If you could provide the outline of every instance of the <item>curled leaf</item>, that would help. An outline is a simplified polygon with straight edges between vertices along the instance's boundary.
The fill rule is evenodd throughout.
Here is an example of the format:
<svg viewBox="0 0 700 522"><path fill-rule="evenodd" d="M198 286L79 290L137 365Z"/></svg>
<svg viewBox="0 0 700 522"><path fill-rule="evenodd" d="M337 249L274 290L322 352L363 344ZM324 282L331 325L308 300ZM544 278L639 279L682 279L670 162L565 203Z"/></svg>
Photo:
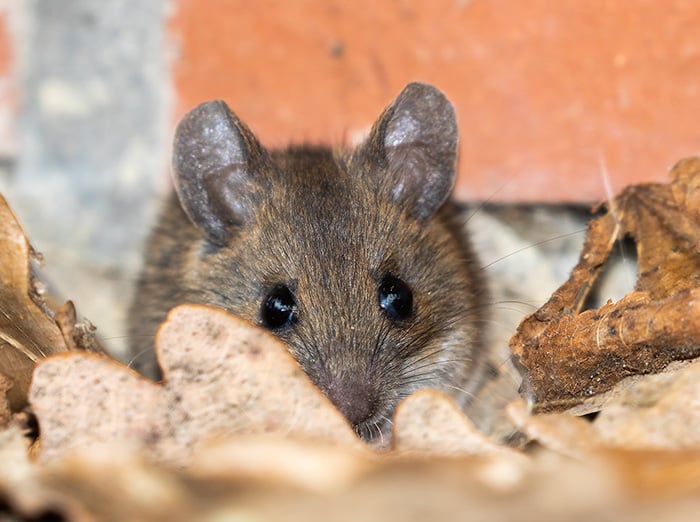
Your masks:
<svg viewBox="0 0 700 522"><path fill-rule="evenodd" d="M48 308L36 291L30 267L31 248L26 237L4 198L0 194L0 371L12 380L14 384L8 395L11 411L18 411L27 404L27 393L35 363L48 355L66 350L62 335L49 313Z"/></svg>
<svg viewBox="0 0 700 522"><path fill-rule="evenodd" d="M680 162L672 170L670 184L642 184L628 187L610 203L606 214L590 222L585 244L579 260L570 277L537 312L523 320L509 343L526 371L523 390L535 411L561 410L579 404L588 397L610 390L617 383L630 375L656 373L672 362L700 356L700 209L700 158L691 158ZM580 311L616 241L631 236L636 242L638 258L638 275L635 290L616 303L608 303L598 310Z"/></svg>

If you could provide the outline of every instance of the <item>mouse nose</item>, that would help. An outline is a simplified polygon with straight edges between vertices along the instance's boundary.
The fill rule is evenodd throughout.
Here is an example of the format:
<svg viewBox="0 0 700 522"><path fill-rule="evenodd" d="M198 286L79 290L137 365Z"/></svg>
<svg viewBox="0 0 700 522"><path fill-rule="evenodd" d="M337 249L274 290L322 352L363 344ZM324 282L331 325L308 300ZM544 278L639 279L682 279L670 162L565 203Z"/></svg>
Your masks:
<svg viewBox="0 0 700 522"><path fill-rule="evenodd" d="M374 392L370 384L360 379L343 377L333 380L328 387L327 394L330 399L335 405L344 415L354 427L371 417L375 410L375 403Z"/></svg>

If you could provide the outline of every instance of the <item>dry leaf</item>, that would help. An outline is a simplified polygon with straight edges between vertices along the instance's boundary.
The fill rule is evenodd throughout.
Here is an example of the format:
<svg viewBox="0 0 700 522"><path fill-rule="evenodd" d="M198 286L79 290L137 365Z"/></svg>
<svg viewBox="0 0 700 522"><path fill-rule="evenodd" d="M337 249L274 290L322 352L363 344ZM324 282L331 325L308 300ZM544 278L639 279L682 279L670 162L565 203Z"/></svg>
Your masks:
<svg viewBox="0 0 700 522"><path fill-rule="evenodd" d="M194 433L205 426L210 436L213 429L227 434L233 429L237 433L273 432L305 435L324 439L355 443L357 438L345 418L310 380L283 343L267 331L221 310L202 306L191 305L175 308L157 334L156 352L166 380L165 387L179 406L170 413L169 423L177 429L177 436L183 441L191 437L202 437Z"/></svg>
<svg viewBox="0 0 700 522"><path fill-rule="evenodd" d="M156 350L164 375L164 383L156 384L108 358L91 354L66 353L51 358L38 364L31 390L31 403L41 427L41 455L48 458L79 451L85 447L125 442L170 463L187 463L191 455L216 439L228 439L234 435L273 433L343 442L350 449L366 449L353 433L346 420L306 375L284 345L268 332L221 310L198 305L184 305L173 309L157 335ZM394 422L395 447L401 452L414 451L437 455L508 454L518 459L522 456L487 439L451 400L435 390L423 390L407 398L400 406Z"/></svg>
<svg viewBox="0 0 700 522"><path fill-rule="evenodd" d="M36 361L48 355L66 350L61 333L53 321L40 297L34 289L30 268L31 248L21 228L6 202L0 194L0 371L13 380L14 384L8 395L11 411L18 411L26 405L26 398L33 369Z"/></svg>
<svg viewBox="0 0 700 522"><path fill-rule="evenodd" d="M31 269L31 260L37 257L4 198L0 194L0 371L15 383L8 395L10 407L13 412L20 411L27 403L27 394L33 370L37 361L49 355L75 349L103 352L94 335L94 327L88 323L78 323L73 303L69 301L55 314L45 300L41 283L34 276Z"/></svg>
<svg viewBox="0 0 700 522"><path fill-rule="evenodd" d="M618 382L629 375L659 372L672 361L693 358L700 355L700 237L700 199L697 188L700 183L700 158L691 158L678 163L671 172L672 184L646 184L628 187L610 204L606 215L591 221L582 254L568 281L557 290L545 305L522 322L509 344L526 370L523 391L536 412L569 408L596 394L609 390ZM635 291L616 303L608 303L599 310L580 311L615 242L627 236L633 237L637 243L638 263L638 278Z"/></svg>
<svg viewBox="0 0 700 522"><path fill-rule="evenodd" d="M59 512L66 514L75 512L68 505L75 505L75 501L71 499L62 499L61 495L44 487L37 478L37 469L28 456L28 441L17 426L12 426L7 429L0 431L0 463L2 463L2 473L0 473L0 502L4 502L8 505L0 507L0 520L38 520L51 519L50 515ZM21 515L13 519L6 515L9 513ZM87 520L83 518L71 517L70 520ZM8 518L1 518L4 514Z"/></svg>
<svg viewBox="0 0 700 522"><path fill-rule="evenodd" d="M635 383L620 394L614 402L607 405L596 418L593 424L600 437L606 444L628 448L661 449L689 449L700 450L700 363L694 363L673 374L664 374L656 375Z"/></svg>
<svg viewBox="0 0 700 522"><path fill-rule="evenodd" d="M49 458L80 450L84 447L126 442L168 462L185 463L202 444L234 435L272 432L337 441L356 446L361 444L345 419L311 382L282 343L269 333L221 310L198 305L183 305L172 310L157 334L156 349L164 376L163 384L153 383L114 361L95 354L67 353L42 361L36 369L29 399L40 423L43 457Z"/></svg>
<svg viewBox="0 0 700 522"><path fill-rule="evenodd" d="M393 422L393 450L399 453L416 453L426 456L453 456L506 454L515 459L524 458L522 454L494 442L479 431L452 400L444 394L436 390L424 389L413 393L399 404Z"/></svg>
<svg viewBox="0 0 700 522"><path fill-rule="evenodd" d="M8 424L11 418L11 413L8 400L7 395L13 384L12 380L0 372L0 430L4 429Z"/></svg>
<svg viewBox="0 0 700 522"><path fill-rule="evenodd" d="M453 520L457 514L488 520L604 519L614 512L616 521L649 520L690 521L700 508L700 453L597 450L578 462L558 457L552 453L538 452L529 463L502 455L467 459L372 458L343 446L258 437L240 438L203 448L187 470L176 470L144 460L117 443L108 448L87 448L79 454L47 464L29 464L22 439L16 433L8 447L0 432L0 459L12 472L0 474L0 494L9 500L9 512L19 517L38 519L51 513L72 520L203 520L216 519L326 521L330 510L338 520L364 520L409 519L417 513L432 520ZM565 414L553 414L532 418L536 421Z"/></svg>
<svg viewBox="0 0 700 522"><path fill-rule="evenodd" d="M680 504L684 496L699 498L700 488L700 451L634 450L617 448L599 451L598 458L605 461L608 467L612 469L625 488L635 493L641 499L662 498Z"/></svg>
<svg viewBox="0 0 700 522"><path fill-rule="evenodd" d="M351 430L346 420L309 379L285 347L271 334L221 310L198 305L183 305L173 310L158 332L156 351L165 376L162 384L153 383L110 359L98 355L73 353L56 356L40 363L36 371L31 391L31 403L40 423L43 457L50 458L87 447L125 441L169 462L186 462L192 453L215 439L245 434L276 433L340 441L352 448L364 447ZM487 439L480 433L452 401L436 391L424 389L402 402L394 422L396 446L401 451L411 450L443 455L460 454L515 453Z"/></svg>
<svg viewBox="0 0 700 522"><path fill-rule="evenodd" d="M525 402L521 399L515 401L508 405L507 410L508 416L517 427L531 439L537 441L543 446L560 454L578 458L588 457L594 449L601 448L601 439L591 423L583 419L567 413L556 413L532 415Z"/></svg>
<svg viewBox="0 0 700 522"><path fill-rule="evenodd" d="M203 447L188 470L195 477L263 484L274 486L286 485L313 492L330 492L349 487L363 477L379 468L381 460L366 447L340 445L324 441L284 437L277 434L260 434L252 436L241 436L220 441Z"/></svg>
<svg viewBox="0 0 700 522"><path fill-rule="evenodd" d="M592 423L566 412L532 415L523 399L512 402L508 408L508 415L521 430L548 450L573 457L587 463L593 462L607 469L619 482L627 493L645 499L657 498L676 499L689 495L695 497L700 490L700 452L698 444L698 422L697 405L685 404L680 396L690 386L695 389L689 398L691 402L696 399L700 385L697 368L700 364L694 364L696 369L683 375L678 383L672 374L649 376L634 383L627 398L628 408L620 415L620 406L612 406L609 417L606 408ZM693 438L694 449L678 450L684 444L678 444L680 438L686 442ZM556 470L563 478L569 470L565 465ZM668 411L659 405L665 401ZM638 408L645 405L648 411L643 407L641 416ZM678 414L677 409L685 410L684 414ZM691 422L687 427L682 424L687 420ZM538 452L548 458L551 454ZM632 390L638 384L640 389Z"/></svg>
<svg viewBox="0 0 700 522"><path fill-rule="evenodd" d="M110 358L97 354L74 352L67 352L38 362L30 392L30 404L39 422L41 437L41 456L49 458L54 456L81 450L87 447L124 443L139 447L148 447L157 443L163 435L162 417L168 405L160 392L160 387Z"/></svg>
<svg viewBox="0 0 700 522"><path fill-rule="evenodd" d="M213 472L170 469L116 449L90 450L81 455L44 465L29 465L20 446L14 456L3 449L0 439L0 457L3 463L14 460L22 471L12 477L0 473L0 495L8 499L10 514L20 519L37 519L52 512L55 519L82 520L282 520L310 522L327 520L330 512L334 520L450 520L462 518L497 521L606 520L612 515L618 521L659 520L670 522L693 520L700 508L699 456L689 455L685 464L678 454L608 452L605 459L593 458L578 462L551 454L538 453L531 466L497 457L469 459L383 459L367 472L360 472L338 488L307 487L286 471L275 471L275 462L280 460L282 469L299 457L278 454L288 451L280 440L265 450L263 442L251 442L258 447L250 452L272 476L254 476L253 459L244 459L240 470L234 460L224 462L233 466L227 476L224 466L214 466ZM307 445L300 454L319 464L330 453L343 453L347 448ZM320 471L315 479L324 481L340 461L332 454L325 471Z"/></svg>
<svg viewBox="0 0 700 522"><path fill-rule="evenodd" d="M105 353L104 349L99 343L95 335L96 327L86 320L82 322L78 322L75 306L72 301L66 301L55 313L54 320L62 334L65 344L69 350L75 350L88 351L100 353Z"/></svg>
<svg viewBox="0 0 700 522"><path fill-rule="evenodd" d="M52 466L38 466L27 458L25 441L18 430L13 429L0 432L0 460L3 464L3 471L0 475L0 498L8 504L1 507L0 516L6 515L8 520L68 520L78 522L91 522L99 520L166 520L157 516L161 513L169 513L173 502L180 510L184 507L176 495L185 496L186 492L181 484L177 483L171 471L147 467L131 453L122 451L119 445L99 453L86 448L84 459L67 459ZM177 511L172 511L174 516L168 520L178 520Z"/></svg>

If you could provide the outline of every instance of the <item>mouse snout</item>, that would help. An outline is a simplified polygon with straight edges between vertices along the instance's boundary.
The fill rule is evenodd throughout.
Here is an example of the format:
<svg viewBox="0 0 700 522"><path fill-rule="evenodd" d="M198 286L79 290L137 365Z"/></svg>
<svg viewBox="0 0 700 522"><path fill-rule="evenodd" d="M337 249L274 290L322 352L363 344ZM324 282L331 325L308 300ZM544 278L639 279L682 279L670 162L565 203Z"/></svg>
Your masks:
<svg viewBox="0 0 700 522"><path fill-rule="evenodd" d="M344 376L339 378L335 378L329 385L326 392L329 398L354 427L369 419L375 412L376 403L375 394L372 386L367 382L354 376Z"/></svg>

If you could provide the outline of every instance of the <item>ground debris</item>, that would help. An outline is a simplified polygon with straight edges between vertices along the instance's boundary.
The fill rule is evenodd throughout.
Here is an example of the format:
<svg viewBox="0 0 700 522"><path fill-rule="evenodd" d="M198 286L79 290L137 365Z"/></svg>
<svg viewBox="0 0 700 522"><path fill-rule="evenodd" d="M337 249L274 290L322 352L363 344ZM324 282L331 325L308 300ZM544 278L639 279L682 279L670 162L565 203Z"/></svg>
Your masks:
<svg viewBox="0 0 700 522"><path fill-rule="evenodd" d="M0 372L0 430L7 427L11 419L11 413L7 396L8 392L13 384L12 380Z"/></svg>
<svg viewBox="0 0 700 522"><path fill-rule="evenodd" d="M200 305L182 305L172 310L157 334L156 347L164 378L162 383L152 382L118 362L101 355L75 352L63 354L40 362L35 372L30 395L31 405L39 420L42 435L41 457L48 459L82 450L86 446L109 446L120 443L132 444L135 449L146 451L159 461L185 465L201 446L223 437L273 432L287 435L342 441L347 445L361 444L343 416L311 382L282 343L268 332L221 310Z"/></svg>
<svg viewBox="0 0 700 522"><path fill-rule="evenodd" d="M27 403L27 395L34 365L40 359L48 355L67 350L61 332L47 311L48 308L36 290L31 269L31 258L32 250L26 237L3 197L0 194L0 372L12 381L13 385L7 394L11 411L20 411Z"/></svg>
<svg viewBox="0 0 700 522"><path fill-rule="evenodd" d="M453 456L506 455L513 459L524 458L522 454L500 444L481 433L448 396L435 390L425 389L413 393L399 404L394 418L393 441L393 450L400 454L409 454L427 456Z"/></svg>
<svg viewBox="0 0 700 522"><path fill-rule="evenodd" d="M671 171L671 184L642 184L628 187L607 204L607 213L591 221L583 251L568 281L561 286L544 306L524 320L511 340L511 348L526 371L522 391L535 411L555 411L572 407L592 396L609 390L623 379L631 375L659 372L671 362L700 357L700 173L700 158L689 158L678 163ZM616 303L609 302L597 310L580 311L615 243L626 237L634 238L638 259L638 275L635 290Z"/></svg>
<svg viewBox="0 0 700 522"><path fill-rule="evenodd" d="M49 358L37 364L29 399L42 429L40 458L50 459L80 451L87 446L129 444L152 455L155 459L172 464L189 465L191 457L208 444L227 437L270 433L305 439L322 439L369 451L359 440L343 416L328 399L309 379L284 345L270 333L222 310L201 305L182 305L172 310L157 334L156 350L163 372L163 382L156 383L144 378L122 364L101 355L75 352ZM410 451L435 455L481 455L511 451L482 435L449 398L435 390L425 390L408 397L400 406L394 422L394 452ZM385 440L378 451L387 451L389 440Z"/></svg>
<svg viewBox="0 0 700 522"><path fill-rule="evenodd" d="M510 459L503 455L465 458L371 458L338 445L319 442L305 443L292 439L245 438L201 450L201 464L186 470L152 462L117 445L111 448L87 448L81 453L46 464L28 462L21 438L9 431L0 435L0 460L13 468L13 473L0 475L0 498L6 499L3 514L8 512L20 519L41 519L81 521L104 520L285 520L309 522L328 519L329 511L336 520L413 520L417 513L438 521L458 518L499 521L584 520L607 519L613 512L617 521L662 520L671 522L692 520L700 507L700 454L611 450L591 454L585 461L565 458L553 453L538 452L532 460Z"/></svg>
<svg viewBox="0 0 700 522"><path fill-rule="evenodd" d="M646 376L622 390L615 399L608 401L594 420L593 424L604 445L638 449L685 450L700 450L700 362L696 362L675 371Z"/></svg>
<svg viewBox="0 0 700 522"><path fill-rule="evenodd" d="M586 248L570 278L543 308L520 325L512 346L527 371L524 389L532 404L520 400L508 406L507 414L530 444L522 451L499 444L482 435L449 398L436 391L424 390L407 397L397 408L390 442L377 449L358 440L343 416L311 381L275 336L219 309L186 304L173 309L157 335L156 351L165 379L156 384L100 352L88 323L79 326L70 301L54 314L44 302L29 269L31 250L14 217L0 199L0 465L0 519L39 520L327 520L330 511L337 520L432 519L472 518L494 520L598 519L683 521L692 519L700 509L700 362L676 362L696 356L700 345L698 265L700 206L700 161L693 158L674 167L672 184L631 186L610 204L609 214L591 222ZM582 312L583 303L614 242L628 234L637 241L640 275L635 290L617 303ZM586 420L567 412L532 414L539 411L576 407L601 413ZM39 424L40 440L31 447L26 433L35 417ZM6 361L15 352L27 359L19 372ZM19 383L20 394L5 406L6 391ZM33 412L16 413L24 403L28 387Z"/></svg>

